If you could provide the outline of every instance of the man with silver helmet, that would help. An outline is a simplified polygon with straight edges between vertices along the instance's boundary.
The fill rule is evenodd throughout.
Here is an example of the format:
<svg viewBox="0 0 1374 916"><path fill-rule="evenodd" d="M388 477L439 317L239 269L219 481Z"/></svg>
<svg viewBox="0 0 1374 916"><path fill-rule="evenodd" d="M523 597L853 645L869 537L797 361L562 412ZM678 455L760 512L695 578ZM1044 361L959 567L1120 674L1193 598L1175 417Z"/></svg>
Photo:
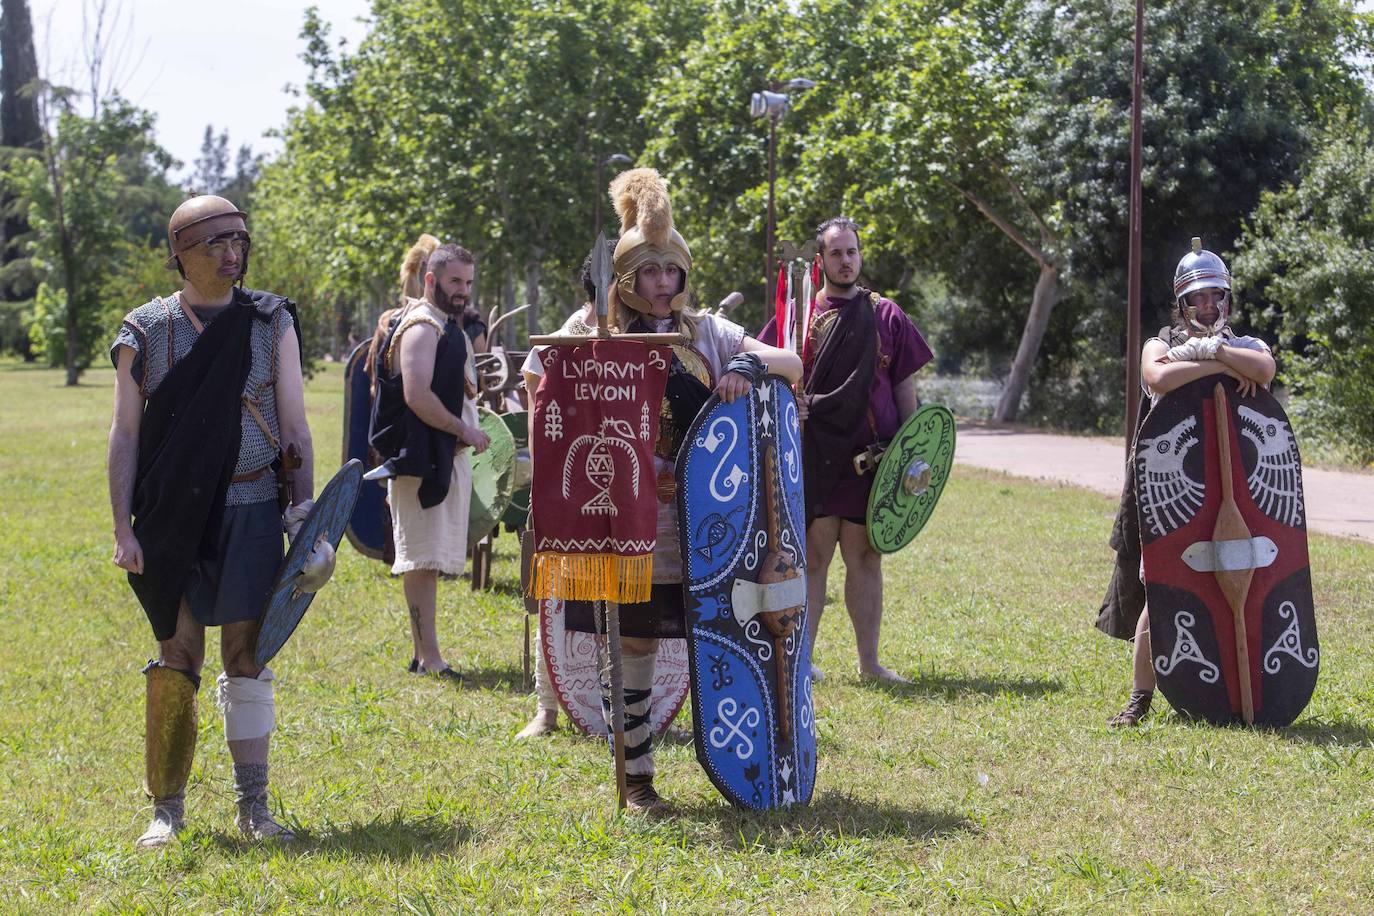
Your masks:
<svg viewBox="0 0 1374 916"><path fill-rule="evenodd" d="M275 720L273 673L253 660L258 623L283 555L282 530L294 535L312 505L312 443L305 415L300 347L293 303L279 295L241 288L251 246L243 212L225 198L206 195L185 200L169 218L167 267L181 276L182 288L128 312L110 350L116 373L114 414L109 439L107 466L115 536L113 562L124 569L159 642L158 658L146 666L146 792L153 798L154 818L136 846L151 849L168 844L183 826L185 792L198 732L197 699L207 626L220 626L223 668L216 689L233 764L238 827L249 839L291 839L291 832L275 821L267 806L268 747Z"/></svg>
<svg viewBox="0 0 1374 916"><path fill-rule="evenodd" d="M1178 262L1173 283L1173 323L1145 342L1141 357L1141 392L1152 408L1164 395L1200 378L1223 374L1236 380L1242 397L1254 393L1257 387L1268 387L1276 371L1270 346L1257 337L1236 335L1230 327L1232 278L1222 258L1203 248L1199 238L1191 239L1192 250ZM1108 721L1111 727L1135 726L1149 713L1156 681L1152 661L1148 612L1145 601L1138 521L1132 481L1128 480L1111 542L1118 553L1117 570L1098 617L1097 627L1115 638L1134 639L1132 690L1126 706Z"/></svg>

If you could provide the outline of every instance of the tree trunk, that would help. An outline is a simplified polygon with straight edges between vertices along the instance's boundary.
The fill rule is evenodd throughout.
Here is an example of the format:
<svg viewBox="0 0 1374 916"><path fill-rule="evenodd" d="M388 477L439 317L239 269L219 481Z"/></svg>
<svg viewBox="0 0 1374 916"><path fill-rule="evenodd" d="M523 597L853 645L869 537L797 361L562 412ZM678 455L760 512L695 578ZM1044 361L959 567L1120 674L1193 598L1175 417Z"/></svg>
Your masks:
<svg viewBox="0 0 1374 916"><path fill-rule="evenodd" d="M1051 261L1041 261L1040 274L1035 286L1030 309L1012 368L996 407L994 419L1000 422L1011 422L1017 418L1021 400L1028 386L1032 369L1041 343L1048 326L1050 315L1059 297L1059 267Z"/></svg>
<svg viewBox="0 0 1374 916"><path fill-rule="evenodd" d="M530 260L525 266L526 302L533 305L526 313L528 335L533 336L540 333L540 292L541 266L537 260Z"/></svg>
<svg viewBox="0 0 1374 916"><path fill-rule="evenodd" d="M38 150L41 137L41 127L36 97L31 95L25 96L20 91L39 76L34 48L32 26L27 0L0 0L0 60L4 61L0 73L0 143L6 146L20 146Z"/></svg>
<svg viewBox="0 0 1374 916"><path fill-rule="evenodd" d="M331 354L345 362L348 358L351 352L344 352L347 348L346 344L349 332L346 301L341 293L335 296L333 312L334 321L332 331Z"/></svg>
<svg viewBox="0 0 1374 916"><path fill-rule="evenodd" d="M515 276L513 266L507 264L504 276L503 290L501 298L501 311L505 312L514 309L516 305ZM502 341L504 342L507 327L503 326L499 331Z"/></svg>
<svg viewBox="0 0 1374 916"><path fill-rule="evenodd" d="M78 285L71 272L67 270L65 292L67 299L65 319L66 345L65 356L66 386L78 386L80 371L78 364L79 346L78 307L76 303Z"/></svg>

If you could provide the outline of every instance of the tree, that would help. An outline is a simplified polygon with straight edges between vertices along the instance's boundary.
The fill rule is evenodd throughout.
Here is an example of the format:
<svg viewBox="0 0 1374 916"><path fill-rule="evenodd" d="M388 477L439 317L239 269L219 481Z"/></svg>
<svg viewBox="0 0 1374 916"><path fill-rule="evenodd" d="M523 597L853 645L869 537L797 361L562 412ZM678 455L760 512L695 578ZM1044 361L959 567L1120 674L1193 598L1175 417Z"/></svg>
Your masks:
<svg viewBox="0 0 1374 916"><path fill-rule="evenodd" d="M303 32L311 74L304 88L305 104L291 114L283 133L284 153L264 167L255 223L265 251L263 265L275 283L302 282L315 303L363 299L376 309L392 303L399 257L421 231L463 242L479 256L478 290L493 289L498 278L521 275L530 301L539 301L545 275L555 275L561 309L570 303L575 272L589 247L596 196L606 191L593 187L596 158L615 151L637 156L650 132L637 116L669 50L686 45L698 4L602 0L586 4L562 0L517 5L480 0L455 9L452 2L377 0L370 33L355 52L335 48L318 16L308 14ZM311 264L313 276L302 276L302 263Z"/></svg>
<svg viewBox="0 0 1374 916"><path fill-rule="evenodd" d="M195 169L191 177L192 189L197 193L224 196L245 211L250 211L250 199L261 172L262 158L255 156L249 144L240 144L234 159L234 171L231 177L229 170L229 137L227 129L215 135L214 126L207 123L199 157L194 163Z"/></svg>
<svg viewBox="0 0 1374 916"><path fill-rule="evenodd" d="M138 159L143 171L164 171L172 160L152 139L152 117L116 96L104 102L96 119L82 117L72 108L72 92L47 85L39 96L41 113L49 126L39 155L15 158L0 177L6 189L22 202L33 230L27 253L40 279L31 334L37 347L55 365L65 365L68 385L76 385L82 370L88 366L97 342L110 326L107 311L114 306L101 295L104 281L122 268L121 253L130 201L140 189L129 186L120 159Z"/></svg>
<svg viewBox="0 0 1374 916"><path fill-rule="evenodd" d="M38 150L42 134L38 116L37 103L32 91L26 91L38 78L31 19L26 0L4 0L0 5L0 146L7 150ZM17 350L28 358L32 356L21 313L34 291L35 281L28 269L28 260L21 258L16 246L29 230L27 220L7 193L0 200L3 222L0 226L0 301L0 348Z"/></svg>
<svg viewBox="0 0 1374 916"><path fill-rule="evenodd" d="M1119 423L1125 282L1132 5L1128 0L1088 0L1068 6L1035 0L998 3L814 0L786 9L738 0L721 4L674 79L656 87L647 115L661 130L649 149L674 175L690 238L705 239L712 272L756 277L765 184L762 131L742 120L748 93L775 79L804 75L819 81L787 117L779 147L780 237L803 235L821 217L844 211L865 225L865 272L877 288L895 293L906 307L940 308L938 349L983 355L984 364L1007 373L996 416L1014 420L1028 396L1033 416L1101 428ZM1261 194L1296 175L1329 111L1363 97L1357 52L1369 46L1367 22L1342 1L1232 0L1209 9L1207 28L1199 28L1196 4L1164 0L1150 3L1146 34L1144 267L1147 295L1162 316L1173 264L1193 234L1202 234L1223 250Z"/></svg>
<svg viewBox="0 0 1374 916"><path fill-rule="evenodd" d="M768 129L765 122L750 119L749 96L772 82L810 73L809 69L794 73L788 48L806 44L800 20L783 4L737 0L715 4L698 35L662 73L647 101L643 118L655 131L645 150L646 163L656 166L669 181L678 228L694 249L692 284L706 304L713 304L735 288L745 293L747 306L734 317L747 322L762 321L764 293L763 264L766 214ZM808 122L809 100L803 97L779 134L778 185L782 199L780 227L787 226L792 209L786 193Z"/></svg>
<svg viewBox="0 0 1374 916"><path fill-rule="evenodd" d="M1341 117L1325 131L1299 182L1264 194L1242 237L1233 269L1238 281L1238 295L1255 301L1258 323L1277 334L1282 374L1293 390L1292 412L1312 435L1362 463L1374 462L1374 214L1369 205L1374 196L1374 127L1368 110Z"/></svg>
<svg viewBox="0 0 1374 916"><path fill-rule="evenodd" d="M1167 322L1173 268L1192 235L1203 236L1214 250L1225 251L1264 190L1277 188L1297 175L1330 113L1365 96L1358 58L1369 45L1368 22L1347 3L1329 0L1295 3L1266 0L1232 0L1209 7L1207 28L1199 28L1196 5L1173 0L1148 4L1146 17L1142 266L1148 332ZM1036 417L1116 430L1123 407L1120 362L1125 316L1131 34L1133 5L1125 0L1089 0L1067 9L1035 5L1031 39L1022 44L1031 102L1017 122L1018 139L1008 163L1041 211L1058 215L1065 243L1065 297L1049 335L1030 402Z"/></svg>
<svg viewBox="0 0 1374 916"><path fill-rule="evenodd" d="M195 161L191 180L193 189L202 194L218 194L228 180L227 174L229 157L228 148L228 133L224 130L216 137L213 126L207 123L202 143L200 155Z"/></svg>

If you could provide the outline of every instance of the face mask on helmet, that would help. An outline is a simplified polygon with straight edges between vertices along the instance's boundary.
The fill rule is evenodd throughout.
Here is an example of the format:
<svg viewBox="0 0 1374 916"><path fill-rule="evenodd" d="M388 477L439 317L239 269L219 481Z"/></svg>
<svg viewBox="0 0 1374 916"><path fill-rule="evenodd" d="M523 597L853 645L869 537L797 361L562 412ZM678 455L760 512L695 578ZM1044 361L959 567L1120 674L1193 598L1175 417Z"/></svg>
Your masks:
<svg viewBox="0 0 1374 916"><path fill-rule="evenodd" d="M670 302L671 312L680 312L690 298L686 258L674 251L658 251L646 246L635 261L634 266L616 277L616 294L620 300L642 314L651 314L653 302L638 291L642 287L651 291L656 288L659 276L676 277Z"/></svg>
<svg viewBox="0 0 1374 916"><path fill-rule="evenodd" d="M227 296L232 286L246 274L250 241L245 221L246 214L225 198L210 195L189 198L177 207L168 221L168 238L169 256L164 265L169 269L177 269L197 291L211 299L218 299Z"/></svg>
<svg viewBox="0 0 1374 916"><path fill-rule="evenodd" d="M231 231L208 238L181 252L177 257L182 272L186 279L200 293L211 300L226 296L237 281L241 279L246 269L250 240L248 234L242 231Z"/></svg>
<svg viewBox="0 0 1374 916"><path fill-rule="evenodd" d="M1231 302L1229 290L1214 288L1205 288L1190 293L1180 299L1180 312L1191 329L1205 336L1211 336L1220 332L1228 322ZM1214 308L1216 317L1211 317Z"/></svg>

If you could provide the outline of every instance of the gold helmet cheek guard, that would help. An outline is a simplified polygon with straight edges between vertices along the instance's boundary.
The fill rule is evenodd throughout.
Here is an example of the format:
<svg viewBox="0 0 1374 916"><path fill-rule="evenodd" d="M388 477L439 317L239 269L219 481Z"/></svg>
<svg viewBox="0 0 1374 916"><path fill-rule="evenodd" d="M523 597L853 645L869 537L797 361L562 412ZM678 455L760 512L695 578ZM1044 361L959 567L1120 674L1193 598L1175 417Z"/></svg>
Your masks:
<svg viewBox="0 0 1374 916"><path fill-rule="evenodd" d="M635 291L637 270L648 264L671 265L678 267L682 271L683 279L682 289L670 300L671 311L680 312L691 299L690 273L692 260L690 254L680 236L674 231L670 240L672 247L666 249L641 243L631 250L620 255L617 259L614 267L616 279L609 293L608 300L612 309L617 301L642 314L650 314L652 305Z"/></svg>
<svg viewBox="0 0 1374 916"><path fill-rule="evenodd" d="M609 307L613 312L617 301L639 313L647 315L651 310L651 304L634 291L635 275L631 273L617 279L609 292L608 300ZM684 280L683 289L670 302L671 311L679 312L687 305L691 297L690 281Z"/></svg>

